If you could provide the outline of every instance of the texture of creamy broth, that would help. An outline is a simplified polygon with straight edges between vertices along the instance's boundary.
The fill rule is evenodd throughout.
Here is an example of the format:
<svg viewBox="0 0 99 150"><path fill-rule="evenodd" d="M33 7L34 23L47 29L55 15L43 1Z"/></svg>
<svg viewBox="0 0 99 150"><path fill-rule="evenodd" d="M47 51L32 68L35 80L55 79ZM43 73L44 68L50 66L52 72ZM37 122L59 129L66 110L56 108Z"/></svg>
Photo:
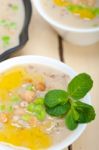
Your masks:
<svg viewBox="0 0 99 150"><path fill-rule="evenodd" d="M77 28L91 28L95 27L93 28L99 27L99 16L98 16L95 18L91 20L86 19L82 19L78 16L77 15L73 15L73 14L66 10L66 7L60 7L56 5L55 4L53 1L54 0L40 0L41 5L47 15L51 18L64 26L72 27ZM99 1L97 0L96 6L99 7Z"/></svg>
<svg viewBox="0 0 99 150"><path fill-rule="evenodd" d="M21 124L17 122L13 122L13 118L10 122L7 122L3 125L4 124L0 123L0 140L1 144L3 141L3 145L5 145L4 143L8 144L10 148L11 147L15 150L15 149L19 150L20 148L25 149L21 147L29 148L32 150L38 150L42 149L43 150L48 148L55 144L62 142L67 137L72 133L68 130L64 124L64 120L61 118L49 117L51 116L47 115L45 120L41 122L38 122L38 124L36 127L32 126L32 128L26 123L21 120ZM34 64L36 65L29 65L16 67L11 69L0 75L0 106L2 103L7 105L8 106L12 95L15 93L17 94L22 91L24 91L24 88L33 81L33 83L36 81L41 83L43 81L46 86L46 87L44 91L37 90L36 97L44 97L45 93L49 90L54 89L66 89L67 85L70 80L70 77L66 74L60 71L53 68L48 67L44 65L38 65ZM14 147L9 145L9 144L11 144L19 147ZM21 105L20 101L17 105Z"/></svg>
<svg viewBox="0 0 99 150"><path fill-rule="evenodd" d="M21 0L0 0L0 7L1 5L0 10L0 54L7 50L16 46L19 44L19 36L23 26L24 22L25 14L23 1Z"/></svg>

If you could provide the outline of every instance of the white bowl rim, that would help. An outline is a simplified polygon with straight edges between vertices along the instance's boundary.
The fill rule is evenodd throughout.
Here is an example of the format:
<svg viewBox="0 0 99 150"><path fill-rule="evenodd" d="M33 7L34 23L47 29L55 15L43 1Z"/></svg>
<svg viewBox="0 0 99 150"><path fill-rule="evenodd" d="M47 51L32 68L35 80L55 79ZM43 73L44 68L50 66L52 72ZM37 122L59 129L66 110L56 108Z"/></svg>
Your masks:
<svg viewBox="0 0 99 150"><path fill-rule="evenodd" d="M41 16L49 23L55 27L56 27L62 30L74 32L81 33L90 33L99 31L99 27L95 27L87 29L81 28L76 28L63 25L60 23L59 23L51 18L49 15L47 15L40 4L40 0L32 0L34 4L34 5L38 11Z"/></svg>
<svg viewBox="0 0 99 150"><path fill-rule="evenodd" d="M0 63L0 73L2 73L11 68L15 66L29 64L33 63L35 64L39 64L46 65L59 70L64 71L62 72L66 73L71 76L72 79L75 75L77 75L75 71L69 66L68 65L63 63L58 60L52 59L54 58L49 58L44 56L28 55L26 56L20 56L12 58L11 58ZM86 128L87 125L86 124L83 124L79 125L77 129L68 137L62 142L54 146L53 146L47 150L61 150L66 147L67 147L73 143L73 142L79 138L79 137L83 132ZM91 104L91 101L89 93L84 99L85 102L89 104ZM5 150L11 150L6 148L5 148ZM2 148L2 145L0 145L0 148ZM59 67L60 65L60 69Z"/></svg>

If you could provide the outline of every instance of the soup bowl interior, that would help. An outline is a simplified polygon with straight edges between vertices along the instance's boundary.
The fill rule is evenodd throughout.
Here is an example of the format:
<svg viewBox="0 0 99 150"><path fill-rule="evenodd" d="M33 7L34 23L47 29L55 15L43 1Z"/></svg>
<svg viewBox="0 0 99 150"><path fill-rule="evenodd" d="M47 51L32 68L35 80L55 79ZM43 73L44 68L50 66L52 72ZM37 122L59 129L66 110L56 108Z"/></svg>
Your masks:
<svg viewBox="0 0 99 150"><path fill-rule="evenodd" d="M48 66L54 69L56 69L62 72L67 74L72 78L76 75L75 71L70 67L68 65L64 64L61 62L57 60L50 58L39 56L22 56L18 57L12 58L1 63L0 64L0 73L2 73L11 68L16 66L23 65L32 64L36 64L40 65L39 64L43 66L44 65ZM80 124L77 129L72 132L70 136L66 137L66 139L56 145L54 145L47 150L60 150L68 146L74 142L74 141L78 139L81 134L82 134L86 127L86 124ZM88 95L82 100L85 102L90 104L91 103L90 100L90 96ZM2 149L3 150L4 148L4 146L2 145L0 145L0 150ZM11 150L10 148L6 146L5 149L6 150Z"/></svg>
<svg viewBox="0 0 99 150"><path fill-rule="evenodd" d="M44 19L45 20L59 33L57 34L60 34L64 40L68 41L74 44L84 46L91 45L99 41L99 27L82 28L80 28L76 27L76 28L72 25L73 26L66 25L68 24L63 25L63 24L55 20L55 17L54 20L52 16L51 18L50 16L43 8L41 4L40 0L32 0L34 4L34 5L39 13Z"/></svg>
<svg viewBox="0 0 99 150"><path fill-rule="evenodd" d="M99 27L98 26L96 27L84 28L80 28L82 27L78 28L76 26L76 28L72 26L68 26L68 24L66 25L67 24L63 25L51 17L50 18L50 14L49 16L47 12L46 14L46 12L43 8L41 3L40 0L35 0L37 1L32 0L32 1L34 5L37 9L41 16L47 21L54 26L55 26L60 29L64 29L63 30L75 32L86 33L99 31Z"/></svg>
<svg viewBox="0 0 99 150"><path fill-rule="evenodd" d="M28 30L32 15L32 7L31 0L25 1L27 0L22 0L23 5L24 9L24 17L23 26L20 33L18 37L19 43L13 47L9 49L8 49L2 53L0 55L0 62L4 60L10 56L10 54L16 51L21 49L27 42L29 38L28 35Z"/></svg>

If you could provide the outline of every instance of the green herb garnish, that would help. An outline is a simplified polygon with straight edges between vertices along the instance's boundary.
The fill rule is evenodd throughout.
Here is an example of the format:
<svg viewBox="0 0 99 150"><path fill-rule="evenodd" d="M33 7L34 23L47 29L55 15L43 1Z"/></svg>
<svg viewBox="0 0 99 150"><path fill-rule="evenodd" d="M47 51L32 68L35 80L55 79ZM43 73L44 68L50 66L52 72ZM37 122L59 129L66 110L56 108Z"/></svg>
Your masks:
<svg viewBox="0 0 99 150"><path fill-rule="evenodd" d="M6 24L6 20L2 19L0 21L0 26L5 26Z"/></svg>
<svg viewBox="0 0 99 150"><path fill-rule="evenodd" d="M68 91L69 96L73 98L74 100L78 100L84 97L92 87L93 86L93 82L91 78L88 74L82 73L84 74L80 74L73 79L68 85L67 91Z"/></svg>
<svg viewBox="0 0 99 150"><path fill-rule="evenodd" d="M16 29L17 24L16 23L9 20L1 19L0 22L0 26L1 26L11 29Z"/></svg>
<svg viewBox="0 0 99 150"><path fill-rule="evenodd" d="M3 35L2 40L4 46L8 46L10 42L10 37L8 36L4 36Z"/></svg>
<svg viewBox="0 0 99 150"><path fill-rule="evenodd" d="M69 111L70 107L70 105L71 104L67 103L62 105L57 105L56 107L52 107L52 108L47 107L46 112L47 110L47 113L53 116L60 116L65 114Z"/></svg>
<svg viewBox="0 0 99 150"><path fill-rule="evenodd" d="M31 115L29 114L25 114L21 117L22 119L22 120L27 122L28 121L31 119Z"/></svg>
<svg viewBox="0 0 99 150"><path fill-rule="evenodd" d="M11 7L13 11L17 11L19 9L18 5L14 4L16 5L12 4L14 5L11 5Z"/></svg>
<svg viewBox="0 0 99 150"><path fill-rule="evenodd" d="M74 118L72 109L71 111L70 109L65 118L65 123L68 128L68 129L73 130L77 128L78 124L78 123Z"/></svg>
<svg viewBox="0 0 99 150"><path fill-rule="evenodd" d="M30 91L34 91L35 89L36 88L32 85L28 85L26 88L26 90Z"/></svg>
<svg viewBox="0 0 99 150"><path fill-rule="evenodd" d="M8 105L7 107L7 111L11 113L11 111L12 113L14 109L12 105Z"/></svg>
<svg viewBox="0 0 99 150"><path fill-rule="evenodd" d="M36 98L34 102L36 104L44 105L44 98L39 98L41 97L37 98Z"/></svg>
<svg viewBox="0 0 99 150"><path fill-rule="evenodd" d="M68 99L68 93L66 91L62 90L52 90L48 92L45 96L45 105L51 108L57 106L57 105L66 103Z"/></svg>
<svg viewBox="0 0 99 150"><path fill-rule="evenodd" d="M78 101L74 104L76 105L74 106L76 111L80 114L79 115L78 119L77 119L79 123L87 123L95 119L95 114L94 109L91 105Z"/></svg>
<svg viewBox="0 0 99 150"><path fill-rule="evenodd" d="M43 103L39 104L41 103L35 103L36 101L34 103L30 103L27 107L27 110L31 112L32 113L34 113L32 114L36 116L38 120L42 121L45 120L46 116L46 112L44 107L45 106L41 104Z"/></svg>
<svg viewBox="0 0 99 150"><path fill-rule="evenodd" d="M21 99L18 95L13 95L11 98L11 102L14 103L18 103L22 100Z"/></svg>
<svg viewBox="0 0 99 150"><path fill-rule="evenodd" d="M95 111L93 107L93 106L90 105L80 101L80 100L86 96L86 95L91 89L93 85L93 81L89 75L85 73L81 73L72 79L70 83L68 84L67 91L61 90L55 90L47 91L49 92L45 95L44 102L46 108L46 112L50 115L52 116L61 117L61 116L65 118L65 123L68 128L68 129L72 130L76 129L79 123L87 123L95 119Z"/></svg>
<svg viewBox="0 0 99 150"><path fill-rule="evenodd" d="M99 16L99 8L98 7L94 7L94 8L89 6L83 5L82 5L68 4L70 5L66 6L66 9L70 12L74 14L77 14L81 17L79 18L83 18L86 19L84 18L93 19L98 16Z"/></svg>
<svg viewBox="0 0 99 150"><path fill-rule="evenodd" d="M6 106L2 104L1 106L0 104L0 112L4 111L6 107L4 107Z"/></svg>

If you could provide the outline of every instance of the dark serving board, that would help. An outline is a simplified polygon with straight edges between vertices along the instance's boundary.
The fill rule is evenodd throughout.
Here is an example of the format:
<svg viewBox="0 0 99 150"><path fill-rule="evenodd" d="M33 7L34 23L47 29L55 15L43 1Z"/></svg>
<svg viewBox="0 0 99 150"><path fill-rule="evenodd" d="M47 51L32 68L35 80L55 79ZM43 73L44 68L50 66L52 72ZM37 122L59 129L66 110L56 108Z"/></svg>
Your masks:
<svg viewBox="0 0 99 150"><path fill-rule="evenodd" d="M23 28L19 36L19 45L17 45L17 46L7 50L3 53L0 55L0 62L6 59L10 56L10 54L16 51L21 49L26 43L28 40L28 29L32 14L32 7L31 0L22 0L25 8L25 19L24 23Z"/></svg>

